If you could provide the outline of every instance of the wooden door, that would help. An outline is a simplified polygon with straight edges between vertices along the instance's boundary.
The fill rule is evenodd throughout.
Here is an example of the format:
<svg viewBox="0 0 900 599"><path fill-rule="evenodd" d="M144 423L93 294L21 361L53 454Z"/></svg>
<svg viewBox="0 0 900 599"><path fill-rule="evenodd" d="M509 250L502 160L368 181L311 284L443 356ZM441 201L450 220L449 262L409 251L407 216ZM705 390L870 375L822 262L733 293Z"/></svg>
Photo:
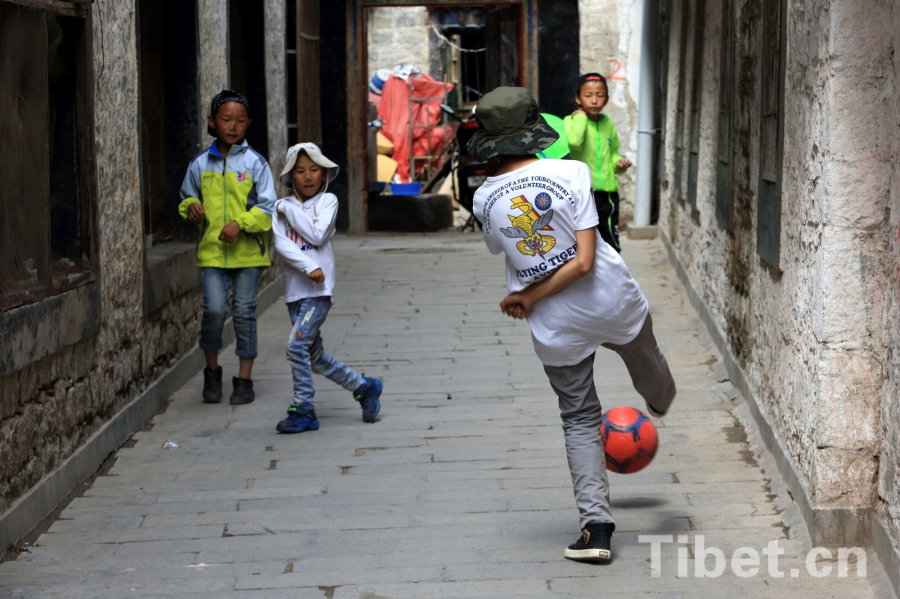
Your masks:
<svg viewBox="0 0 900 599"><path fill-rule="evenodd" d="M297 13L297 92L298 126L299 141L304 142L312 141L317 144L322 145L321 109L320 104L320 0L298 0Z"/></svg>
<svg viewBox="0 0 900 599"><path fill-rule="evenodd" d="M521 16L521 6L517 5L489 9L486 16L486 86L485 93L499 86L520 86L524 85L523 68L523 55Z"/></svg>

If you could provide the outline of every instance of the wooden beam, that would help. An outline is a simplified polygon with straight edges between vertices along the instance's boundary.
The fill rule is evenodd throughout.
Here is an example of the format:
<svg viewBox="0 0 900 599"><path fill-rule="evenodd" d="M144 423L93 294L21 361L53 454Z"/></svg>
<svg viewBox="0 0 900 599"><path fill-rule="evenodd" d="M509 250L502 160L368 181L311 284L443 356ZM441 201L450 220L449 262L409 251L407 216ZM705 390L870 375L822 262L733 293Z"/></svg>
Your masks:
<svg viewBox="0 0 900 599"><path fill-rule="evenodd" d="M367 78L365 13L360 0L348 0L347 5L347 104L347 151L349 234L364 234L368 229L367 209L368 189L366 140L367 128Z"/></svg>
<svg viewBox="0 0 900 599"><path fill-rule="evenodd" d="M420 0L356 0L360 7L367 8L373 7L412 6L418 7L420 6L438 8L444 8L456 6L464 6L469 7L474 6L522 4L525 0L487 0L474 2L471 0L442 0L438 2L424 2Z"/></svg>

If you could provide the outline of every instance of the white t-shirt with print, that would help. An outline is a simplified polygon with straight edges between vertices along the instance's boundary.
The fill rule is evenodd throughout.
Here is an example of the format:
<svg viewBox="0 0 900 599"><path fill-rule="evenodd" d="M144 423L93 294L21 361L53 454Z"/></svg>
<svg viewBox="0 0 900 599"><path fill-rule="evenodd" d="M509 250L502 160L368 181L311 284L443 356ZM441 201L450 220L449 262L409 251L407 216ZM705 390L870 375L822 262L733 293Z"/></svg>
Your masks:
<svg viewBox="0 0 900 599"><path fill-rule="evenodd" d="M505 253L507 284L510 293L518 292L549 275L573 257L577 250L575 231L595 228L599 221L591 190L591 175L587 166L579 161L547 159L530 163L509 173L488 178L474 196L474 213L483 225L485 243L493 254ZM591 272L561 292L536 302L529 319L536 354L543 364L551 366L575 365L592 353L603 343L622 345L633 340L640 331L648 312L648 306L638 284L617 252L604 241L597 232L594 264Z"/></svg>

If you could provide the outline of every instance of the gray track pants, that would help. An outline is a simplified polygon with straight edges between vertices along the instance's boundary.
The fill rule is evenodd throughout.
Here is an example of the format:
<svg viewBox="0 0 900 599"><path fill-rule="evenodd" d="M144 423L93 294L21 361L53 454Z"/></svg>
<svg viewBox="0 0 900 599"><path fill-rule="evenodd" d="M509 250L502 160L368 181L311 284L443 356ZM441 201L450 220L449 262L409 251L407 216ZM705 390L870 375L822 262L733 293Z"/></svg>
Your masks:
<svg viewBox="0 0 900 599"><path fill-rule="evenodd" d="M609 487L602 442L599 431L602 420L602 410L593 379L594 353L577 364L569 366L543 366L552 387L558 396L565 437L567 456L582 529L589 522L614 522L609 507ZM652 321L649 313L642 328L635 340L625 345L603 344L622 357L638 393L658 411L665 413L675 396L676 390L666 359L659 348L652 331Z"/></svg>

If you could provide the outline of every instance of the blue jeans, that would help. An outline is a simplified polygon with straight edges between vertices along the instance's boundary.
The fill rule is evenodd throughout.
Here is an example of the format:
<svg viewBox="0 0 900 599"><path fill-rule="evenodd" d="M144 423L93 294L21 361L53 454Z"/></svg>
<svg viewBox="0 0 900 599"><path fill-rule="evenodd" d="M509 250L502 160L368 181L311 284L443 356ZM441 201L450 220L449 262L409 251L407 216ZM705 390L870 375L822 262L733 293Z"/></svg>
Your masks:
<svg viewBox="0 0 900 599"><path fill-rule="evenodd" d="M313 372L323 375L352 393L366 382L363 377L345 364L325 353L322 338L319 331L332 305L331 297L307 298L286 304L293 326L287 347L287 357L292 366L293 386L293 406L302 411L313 413L314 409L314 387L312 377Z"/></svg>
<svg viewBox="0 0 900 599"><path fill-rule="evenodd" d="M236 354L239 358L252 359L257 358L257 336L256 313L258 285L262 270L258 267L228 269L209 267L202 267L203 312L201 326L200 347L205 351L219 351L222 347L222 332L228 313L229 290L233 290L232 305L233 321L236 338Z"/></svg>

